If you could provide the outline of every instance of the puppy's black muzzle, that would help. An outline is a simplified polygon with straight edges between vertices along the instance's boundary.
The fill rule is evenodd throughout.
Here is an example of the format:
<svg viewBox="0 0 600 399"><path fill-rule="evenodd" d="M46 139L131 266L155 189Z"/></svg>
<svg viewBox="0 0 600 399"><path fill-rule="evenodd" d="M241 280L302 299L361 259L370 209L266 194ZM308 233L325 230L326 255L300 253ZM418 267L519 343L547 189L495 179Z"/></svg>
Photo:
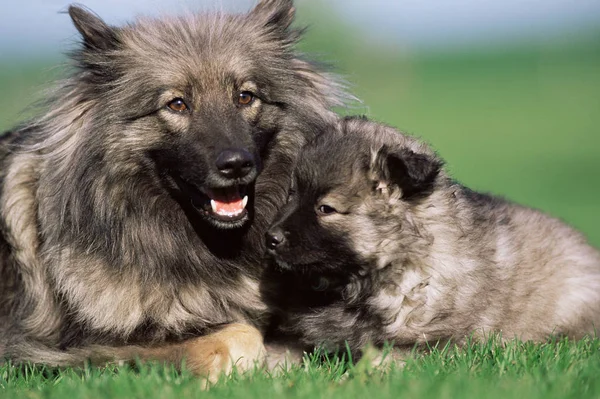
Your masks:
<svg viewBox="0 0 600 399"><path fill-rule="evenodd" d="M285 233L280 227L274 227L269 230L266 234L266 243L267 249L271 254L275 254L286 242Z"/></svg>

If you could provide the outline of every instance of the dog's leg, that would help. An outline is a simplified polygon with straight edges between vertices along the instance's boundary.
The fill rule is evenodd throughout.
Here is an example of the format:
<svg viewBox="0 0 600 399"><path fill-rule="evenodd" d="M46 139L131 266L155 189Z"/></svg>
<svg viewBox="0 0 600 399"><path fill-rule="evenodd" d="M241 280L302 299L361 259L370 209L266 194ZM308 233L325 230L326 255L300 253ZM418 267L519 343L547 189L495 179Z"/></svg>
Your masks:
<svg viewBox="0 0 600 399"><path fill-rule="evenodd" d="M165 359L179 365L184 360L187 369L198 375L207 376L210 382L216 382L221 373L230 374L234 367L241 372L251 370L255 367L264 365L266 358L266 352L263 343L263 336L256 328L243 324L229 324L217 332L163 348L156 349L159 360ZM175 359L169 358L175 353Z"/></svg>
<svg viewBox="0 0 600 399"><path fill-rule="evenodd" d="M29 362L60 367L83 365L86 361L96 366L110 363L129 363L137 360L159 362L175 365L178 369L183 363L188 370L197 375L206 377L209 383L215 383L222 373L230 374L234 368L242 372L250 370L257 366L263 366L266 359L266 353L263 343L263 336L257 329L246 324L232 323L215 332L178 343L172 343L149 347L135 346L123 346L119 347L95 345L81 348L73 348L66 351L60 351L30 342L23 342L13 346L8 357L13 359L16 363Z"/></svg>
<svg viewBox="0 0 600 399"><path fill-rule="evenodd" d="M141 360L165 362L178 366L184 363L186 368L194 374L206 377L210 383L216 382L222 373L230 374L235 367L237 371L244 372L252 369L257 366L262 368L266 359L266 353L263 343L263 336L257 329L248 325L235 323L226 326L216 332L179 343L149 348L130 348L133 355Z"/></svg>

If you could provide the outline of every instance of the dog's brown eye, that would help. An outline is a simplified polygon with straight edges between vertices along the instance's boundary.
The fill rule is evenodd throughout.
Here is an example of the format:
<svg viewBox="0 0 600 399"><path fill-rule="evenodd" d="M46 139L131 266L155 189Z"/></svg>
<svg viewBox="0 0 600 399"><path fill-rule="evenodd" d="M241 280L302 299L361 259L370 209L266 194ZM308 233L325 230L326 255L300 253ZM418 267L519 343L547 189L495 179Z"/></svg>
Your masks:
<svg viewBox="0 0 600 399"><path fill-rule="evenodd" d="M188 110L188 107L184 100L180 98L176 98L167 104L168 107L172 110L178 112L182 112Z"/></svg>
<svg viewBox="0 0 600 399"><path fill-rule="evenodd" d="M242 91L239 95L238 100L238 104L243 105L249 105L254 101L255 97L253 93L248 91Z"/></svg>
<svg viewBox="0 0 600 399"><path fill-rule="evenodd" d="M328 215L336 213L338 213L336 209L330 206L326 205L320 205L317 209L318 213L321 215Z"/></svg>

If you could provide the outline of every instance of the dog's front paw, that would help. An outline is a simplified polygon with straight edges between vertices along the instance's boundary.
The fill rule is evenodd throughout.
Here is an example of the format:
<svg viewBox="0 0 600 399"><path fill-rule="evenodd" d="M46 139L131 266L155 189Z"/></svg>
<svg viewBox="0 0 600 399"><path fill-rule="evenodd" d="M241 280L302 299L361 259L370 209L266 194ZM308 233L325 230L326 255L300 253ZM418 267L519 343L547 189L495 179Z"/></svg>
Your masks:
<svg viewBox="0 0 600 399"><path fill-rule="evenodd" d="M201 337L186 342L184 355L187 369L198 375L205 376L211 384L217 382L222 373L228 375L235 369L241 373L265 365L266 355L262 334L255 328L248 325L235 323L226 326L217 332Z"/></svg>

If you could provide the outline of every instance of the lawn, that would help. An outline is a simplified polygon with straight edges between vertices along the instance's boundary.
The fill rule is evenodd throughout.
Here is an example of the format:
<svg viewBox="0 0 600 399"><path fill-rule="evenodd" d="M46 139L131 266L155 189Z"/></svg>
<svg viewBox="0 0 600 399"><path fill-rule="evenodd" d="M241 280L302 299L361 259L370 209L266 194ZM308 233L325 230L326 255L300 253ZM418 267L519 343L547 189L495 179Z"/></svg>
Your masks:
<svg viewBox="0 0 600 399"><path fill-rule="evenodd" d="M579 399L600 397L600 340L589 340L570 342L566 340L544 344L510 343L502 348L493 338L487 343L469 345L461 350L454 347L434 348L425 356L416 355L415 359L409 360L404 368L394 368L384 373L361 362L351 365L337 358L324 361L307 358L305 366L293 368L284 375L273 376L259 372L222 380L207 392L201 382L187 373L177 373L173 369L160 366L142 366L135 370L122 368L92 369L59 371L33 367L17 368L6 366L0 366L0 396L13 399L22 398L116 398L259 398L368 398L372 399L395 398L481 398L498 399L521 398L535 399L570 398Z"/></svg>
<svg viewBox="0 0 600 399"><path fill-rule="evenodd" d="M422 137L431 143L447 161L454 176L472 188L493 192L546 211L581 229L596 246L600 246L600 41L583 39L571 42L454 52L418 53L378 45L331 24L315 24L303 49L334 63L352 85L352 91L364 102L342 113L363 113ZM190 397L241 398L354 398L513 398L600 398L600 342L596 340L576 342L563 341L537 345L513 343L503 348L492 341L463 348L434 349L430 354L409 361L404 369L393 369L384 375L362 363L352 366L337 358L327 362L307 361L305 367L295 369L283 376L269 376L261 372L224 381L209 391L202 391L200 382L186 373L181 374L160 366L123 369L48 370L44 368L0 366L0 398L99 398L186 398ZM36 93L59 73L49 60L30 62L0 60L0 130L6 129L30 116L30 111L21 112L37 97Z"/></svg>

